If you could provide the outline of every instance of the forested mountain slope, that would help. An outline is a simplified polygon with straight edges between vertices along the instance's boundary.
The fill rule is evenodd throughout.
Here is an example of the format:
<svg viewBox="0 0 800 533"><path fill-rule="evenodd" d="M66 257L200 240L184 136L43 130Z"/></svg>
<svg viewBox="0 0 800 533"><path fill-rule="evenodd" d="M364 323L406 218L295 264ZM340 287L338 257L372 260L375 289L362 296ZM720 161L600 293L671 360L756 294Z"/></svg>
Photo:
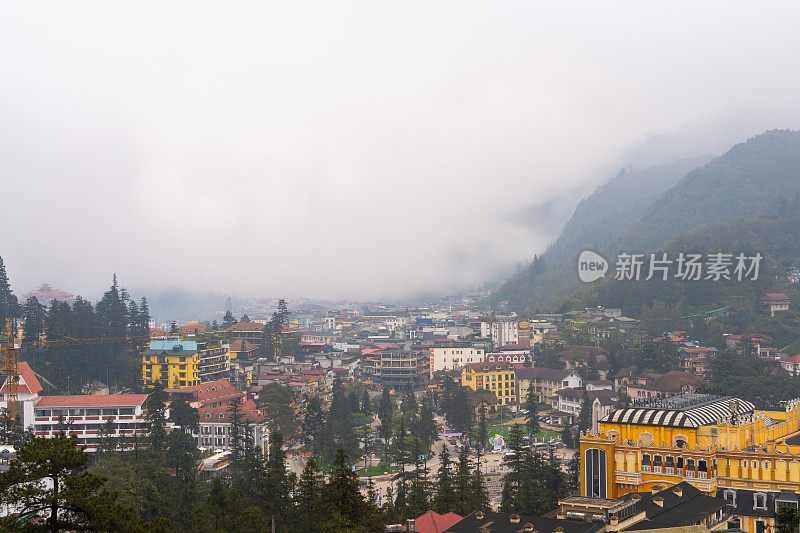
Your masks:
<svg viewBox="0 0 800 533"><path fill-rule="evenodd" d="M800 131L775 130L754 137L689 173L648 205L646 199L641 199L639 208L644 214L623 233L595 246L583 246L595 232L600 240L606 237L608 220L600 220L599 206L601 198L608 211L629 209L627 194L636 195L636 189L628 193L623 181L606 185L612 193L597 191L591 204L581 215L585 221L565 228L558 250L551 261L548 253L516 273L494 294L495 302L507 300L509 309L529 313L570 308L569 300L586 288L577 280L577 256L583 249L594 248L608 259L612 267L618 252L649 253L662 248L682 234L708 224L721 224L751 217L776 216L785 212L800 201ZM768 243L761 239L761 245L776 247L778 243ZM680 240L671 246L679 246Z"/></svg>

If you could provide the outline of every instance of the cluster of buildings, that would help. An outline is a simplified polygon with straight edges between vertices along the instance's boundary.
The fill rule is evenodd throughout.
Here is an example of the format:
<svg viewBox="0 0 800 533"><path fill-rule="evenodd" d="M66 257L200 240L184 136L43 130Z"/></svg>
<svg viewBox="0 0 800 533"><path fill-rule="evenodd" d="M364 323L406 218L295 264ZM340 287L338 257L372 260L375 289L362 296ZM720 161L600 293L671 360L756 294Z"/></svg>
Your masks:
<svg viewBox="0 0 800 533"><path fill-rule="evenodd" d="M765 533L775 528L774 514L783 504L797 509L800 489L800 400L790 400L779 410L759 410L750 402L737 398L694 393L682 393L641 403L631 407L616 410L603 417L593 419L593 429L581 437L581 496L592 499L629 499L644 493L656 493L686 484L724 504L725 528L739 528L748 532Z"/></svg>

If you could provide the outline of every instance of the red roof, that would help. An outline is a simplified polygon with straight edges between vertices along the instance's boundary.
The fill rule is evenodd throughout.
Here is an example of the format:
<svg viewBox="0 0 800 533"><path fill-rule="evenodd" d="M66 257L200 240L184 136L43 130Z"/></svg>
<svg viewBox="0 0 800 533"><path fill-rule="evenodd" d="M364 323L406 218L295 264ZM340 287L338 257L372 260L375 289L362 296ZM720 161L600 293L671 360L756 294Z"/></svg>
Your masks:
<svg viewBox="0 0 800 533"><path fill-rule="evenodd" d="M231 408L230 404L216 407L200 407L198 411L200 419L200 423L209 423L230 422ZM240 407L243 421L262 423L266 418L258 412L255 402L251 400L245 400L241 402Z"/></svg>
<svg viewBox="0 0 800 533"><path fill-rule="evenodd" d="M240 391L227 380L218 380L191 386L185 387L179 390L186 391L195 391L196 395L197 401L204 402L225 398L231 398L245 394Z"/></svg>
<svg viewBox="0 0 800 533"><path fill-rule="evenodd" d="M761 300L763 301L782 300L789 300L789 298L786 294L782 293L769 293L762 296Z"/></svg>
<svg viewBox="0 0 800 533"><path fill-rule="evenodd" d="M226 329L225 331L234 332L262 332L266 328L266 324L250 322L244 323L240 322Z"/></svg>
<svg viewBox="0 0 800 533"><path fill-rule="evenodd" d="M17 387L17 394L22 393L35 394L43 390L43 389L30 366L27 362L19 362L18 365L19 379L19 383ZM0 393L5 393L9 391L6 385L7 380L0 389Z"/></svg>
<svg viewBox="0 0 800 533"><path fill-rule="evenodd" d="M47 407L69 407L78 406L83 407L90 406L132 406L143 405L148 396L147 394L113 394L109 395L78 395L56 396L42 396L40 400L36 403L36 408Z"/></svg>
<svg viewBox="0 0 800 533"><path fill-rule="evenodd" d="M711 348L707 347L697 347L693 348L686 348L679 350L679 353L697 354L700 353L709 353L714 351Z"/></svg>
<svg viewBox="0 0 800 533"><path fill-rule="evenodd" d="M179 334L193 334L197 332L204 332L208 329L205 325L198 323L190 324L181 326L177 329Z"/></svg>
<svg viewBox="0 0 800 533"><path fill-rule="evenodd" d="M251 351L257 348L256 345L245 340L239 340L232 342L229 346L229 351L234 352Z"/></svg>
<svg viewBox="0 0 800 533"><path fill-rule="evenodd" d="M415 531L418 533L440 533L462 520L461 516L451 512L444 515L439 514L433 511L429 511L416 518L415 523Z"/></svg>

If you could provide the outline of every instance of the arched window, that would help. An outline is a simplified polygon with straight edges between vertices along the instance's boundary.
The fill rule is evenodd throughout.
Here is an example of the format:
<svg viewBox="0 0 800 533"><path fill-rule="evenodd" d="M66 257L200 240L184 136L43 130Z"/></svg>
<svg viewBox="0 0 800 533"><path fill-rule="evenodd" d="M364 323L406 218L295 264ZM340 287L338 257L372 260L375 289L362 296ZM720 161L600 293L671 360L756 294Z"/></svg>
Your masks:
<svg viewBox="0 0 800 533"><path fill-rule="evenodd" d="M642 471L646 472L650 472L651 470L651 458L649 454L643 454L642 457Z"/></svg>
<svg viewBox="0 0 800 533"><path fill-rule="evenodd" d="M672 456L666 456L665 461L665 473L669 474L673 474L674 472L674 457Z"/></svg>
<svg viewBox="0 0 800 533"><path fill-rule="evenodd" d="M595 448L586 449L584 458L585 462L586 488L586 497L606 498L607 493L606 480L606 451Z"/></svg>
<svg viewBox="0 0 800 533"><path fill-rule="evenodd" d="M685 476L688 477L695 477L694 466L694 460L689 458L688 457L685 461Z"/></svg>
<svg viewBox="0 0 800 533"><path fill-rule="evenodd" d="M663 460L661 455L654 455L653 458L653 472L657 473L661 473L662 472Z"/></svg>
<svg viewBox="0 0 800 533"><path fill-rule="evenodd" d="M706 478L707 476L707 461L702 459L698 461L698 474L700 478Z"/></svg>
<svg viewBox="0 0 800 533"><path fill-rule="evenodd" d="M688 438L682 435L676 435L673 439L673 446L680 448L682 448L688 444Z"/></svg>

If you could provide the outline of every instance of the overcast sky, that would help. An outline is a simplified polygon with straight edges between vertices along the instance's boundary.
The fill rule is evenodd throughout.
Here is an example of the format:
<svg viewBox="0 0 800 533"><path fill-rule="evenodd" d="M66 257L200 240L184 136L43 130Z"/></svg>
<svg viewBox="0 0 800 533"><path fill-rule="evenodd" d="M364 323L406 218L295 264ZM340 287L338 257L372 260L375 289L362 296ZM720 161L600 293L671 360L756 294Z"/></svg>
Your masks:
<svg viewBox="0 0 800 533"><path fill-rule="evenodd" d="M558 2L323 2L99 2L7 3L0 12L0 250L18 295L45 281L94 298L116 272L127 286L178 287L257 296L388 298L480 282L541 250L552 236L509 224L507 214L594 178L647 133L669 131L731 108L765 109L752 128L796 127L800 6L797 2Z"/></svg>

